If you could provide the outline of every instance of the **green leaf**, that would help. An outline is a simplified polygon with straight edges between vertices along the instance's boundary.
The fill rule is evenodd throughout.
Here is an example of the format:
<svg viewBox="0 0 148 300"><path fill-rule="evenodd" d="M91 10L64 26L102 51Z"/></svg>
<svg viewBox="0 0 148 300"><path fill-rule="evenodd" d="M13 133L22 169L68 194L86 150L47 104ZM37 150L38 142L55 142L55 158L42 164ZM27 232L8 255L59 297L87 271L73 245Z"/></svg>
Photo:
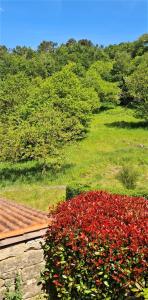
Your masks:
<svg viewBox="0 0 148 300"><path fill-rule="evenodd" d="M109 283L106 281L104 281L104 284L108 287L109 287Z"/></svg>

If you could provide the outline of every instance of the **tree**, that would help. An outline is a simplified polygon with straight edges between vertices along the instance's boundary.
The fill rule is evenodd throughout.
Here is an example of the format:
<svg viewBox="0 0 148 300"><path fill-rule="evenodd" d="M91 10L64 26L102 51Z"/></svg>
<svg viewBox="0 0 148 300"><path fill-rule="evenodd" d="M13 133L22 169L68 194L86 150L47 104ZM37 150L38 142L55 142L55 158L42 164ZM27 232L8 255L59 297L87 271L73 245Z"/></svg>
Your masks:
<svg viewBox="0 0 148 300"><path fill-rule="evenodd" d="M143 60L135 70L130 76L126 78L126 84L129 90L129 92L136 102L136 116L145 119L147 122L148 120L148 76L148 63L147 56L143 56Z"/></svg>
<svg viewBox="0 0 148 300"><path fill-rule="evenodd" d="M123 105L127 105L131 104L132 100L132 97L129 95L128 90L126 86L124 77L130 74L133 70L133 66L131 58L131 55L125 50L121 52L117 52L115 58L113 65L112 72L111 70L112 79L114 82L118 82L119 86L121 89L120 103Z"/></svg>
<svg viewBox="0 0 148 300"><path fill-rule="evenodd" d="M113 61L109 60L111 61L105 61L99 60L92 64L89 70L96 72L99 76L101 76L102 79L109 81L111 81L112 77Z"/></svg>
<svg viewBox="0 0 148 300"><path fill-rule="evenodd" d="M134 46L133 49L132 54L131 54L133 58L137 56L143 55L144 53L148 51L148 34L142 34L144 35L140 36L138 40L134 42Z"/></svg>
<svg viewBox="0 0 148 300"><path fill-rule="evenodd" d="M121 86L123 84L122 80L124 75L129 75L131 72L131 56L125 51L117 53L117 54L114 61L112 70L112 74L114 81L119 81Z"/></svg>
<svg viewBox="0 0 148 300"><path fill-rule="evenodd" d="M75 64L72 63L65 66L61 71L57 72L50 77L45 80L43 80L40 86L37 90L33 90L29 98L29 103L31 103L31 107L34 107L38 104L43 105L43 103L48 103L48 105L52 105L53 108L61 113L64 119L63 125L63 129L65 133L65 139L70 140L82 137L87 129L89 120L91 115L99 106L99 99L96 93L93 88L88 89L87 87L83 87L80 80L73 71L73 68L75 68Z"/></svg>
<svg viewBox="0 0 148 300"><path fill-rule="evenodd" d="M62 137L61 128L62 130L62 120L57 111L50 109L45 106L33 112L24 121L19 114L11 117L5 125L2 130L0 138L1 138L1 156L2 160L10 161L14 162L30 160L37 160L43 164L43 167L50 165L57 162L59 154L58 149L60 146L60 141Z"/></svg>
<svg viewBox="0 0 148 300"><path fill-rule="evenodd" d="M91 66L89 70L86 73L86 75L84 81L84 85L90 88L91 87L93 87L97 93L102 105L110 105L119 103L119 97L121 92L119 87L117 83L110 82L106 80L105 80L101 77L108 77L109 75L109 70L111 70L111 65L110 63L98 62ZM105 66L108 66L108 68L105 68Z"/></svg>
<svg viewBox="0 0 148 300"><path fill-rule="evenodd" d="M93 45L93 44L90 40L86 39L80 39L78 42L81 46L92 47Z"/></svg>
<svg viewBox="0 0 148 300"><path fill-rule="evenodd" d="M57 45L58 44L52 41L42 41L38 47L38 51L41 52L54 52L54 50Z"/></svg>
<svg viewBox="0 0 148 300"><path fill-rule="evenodd" d="M29 47L24 47L26 46L20 47L22 46L17 46L13 49L13 53L19 56L23 56L27 59L30 59L34 56L35 52L34 50Z"/></svg>
<svg viewBox="0 0 148 300"><path fill-rule="evenodd" d="M64 144L70 141L82 138L88 129L89 122L92 112L99 106L99 102L97 94L93 88L88 89L83 87L80 80L72 70L74 66L73 64L69 64L60 71L51 76L46 79L42 79L41 77L31 80L27 86L24 74L10 75L7 79L3 88L2 103L3 112L7 111L7 119L5 115L5 125L1 127L1 132L0 136L1 142L1 156L2 160L15 161L15 162L27 160L38 160L43 164L43 168L52 164L59 163L59 158L61 158L62 148ZM10 90L7 95L7 89L10 84Z"/></svg>
<svg viewBox="0 0 148 300"><path fill-rule="evenodd" d="M7 53L8 50L6 46L4 45L0 45L0 56L1 56L6 53Z"/></svg>
<svg viewBox="0 0 148 300"><path fill-rule="evenodd" d="M74 38L70 38L66 43L66 47L67 45L68 47L76 43L77 43L75 39Z"/></svg>
<svg viewBox="0 0 148 300"><path fill-rule="evenodd" d="M30 84L30 82L27 76L22 72L19 73L15 75L9 75L4 79L6 80L0 80L0 109L1 117L3 117L4 115L5 118L10 114L16 110L16 107L20 106L26 99L28 95L28 88Z"/></svg>

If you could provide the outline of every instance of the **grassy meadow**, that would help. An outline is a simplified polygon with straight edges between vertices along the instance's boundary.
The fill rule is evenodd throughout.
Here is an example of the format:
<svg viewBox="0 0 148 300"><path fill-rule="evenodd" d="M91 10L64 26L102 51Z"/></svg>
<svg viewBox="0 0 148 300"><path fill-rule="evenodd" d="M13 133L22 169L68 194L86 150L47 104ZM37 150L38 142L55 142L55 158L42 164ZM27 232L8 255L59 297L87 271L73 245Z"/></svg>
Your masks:
<svg viewBox="0 0 148 300"><path fill-rule="evenodd" d="M92 120L90 126L90 130L85 139L65 147L64 151L63 166L62 170L55 174L47 173L43 175L39 166L36 162L20 163L19 164L1 163L0 166L1 186L0 197L11 199L39 209L47 210L49 205L54 205L65 198L65 186L79 183L90 185L92 189L108 190L114 193L118 193L134 195L139 194L148 194L148 133L147 128L142 121L134 118L132 110L124 108L118 107L113 109L107 110L95 115ZM124 165L128 165L132 169L134 168L139 175L136 187L132 190L126 189L117 178L118 173Z"/></svg>

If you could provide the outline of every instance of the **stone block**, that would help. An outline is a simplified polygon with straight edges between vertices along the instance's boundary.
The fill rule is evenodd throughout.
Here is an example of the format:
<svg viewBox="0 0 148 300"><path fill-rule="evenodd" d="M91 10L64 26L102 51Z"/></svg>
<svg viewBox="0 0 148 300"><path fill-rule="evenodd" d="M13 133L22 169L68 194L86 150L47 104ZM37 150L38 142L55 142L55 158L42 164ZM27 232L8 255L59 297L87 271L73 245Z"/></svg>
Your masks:
<svg viewBox="0 0 148 300"><path fill-rule="evenodd" d="M30 250L26 252L20 257L20 258L23 266L25 267L30 266L35 264L40 263L43 261L43 250L37 250L39 251L34 250Z"/></svg>
<svg viewBox="0 0 148 300"><path fill-rule="evenodd" d="M35 279L33 280L34 279L31 280L26 282L26 283L23 289L23 299L26 299L31 298L35 296L40 294L41 292L41 287L37 285L37 281Z"/></svg>
<svg viewBox="0 0 148 300"><path fill-rule="evenodd" d="M0 290L0 300L3 300L4 298L5 293L6 291L6 287L1 287Z"/></svg>
<svg viewBox="0 0 148 300"><path fill-rule="evenodd" d="M42 239L37 239L35 240L31 240L27 242L26 241L25 247L25 251L32 250L40 250L41 249L41 245Z"/></svg>
<svg viewBox="0 0 148 300"><path fill-rule="evenodd" d="M16 269L18 266L18 259L15 257L10 257L12 258L8 257L10 258L0 261L0 277L2 278L4 277L2 277L4 273L10 272L14 270L16 270Z"/></svg>
<svg viewBox="0 0 148 300"><path fill-rule="evenodd" d="M38 264L31 266L23 268L22 271L21 276L22 274L22 281L25 282L28 280L32 280L30 279L34 278L38 280L40 277L40 273L43 269L44 265L44 263L39 263L41 264Z"/></svg>
<svg viewBox="0 0 148 300"><path fill-rule="evenodd" d="M37 285L40 277L40 272L43 270L44 266L43 252L40 242L44 240L41 237L36 239L30 240L16 244L10 245L0 250L0 300L2 300L8 284L10 284L12 290L14 287L14 281L16 277L17 273L19 273L21 277L23 294L23 299L28 299L38 295L41 293L41 287Z"/></svg>
<svg viewBox="0 0 148 300"><path fill-rule="evenodd" d="M16 268L18 269L14 268L16 269L10 271L9 273L7 270L7 273L3 272L2 276L1 274L2 279L7 280L7 279L10 280L15 278L17 273L19 272L20 274L20 269Z"/></svg>
<svg viewBox="0 0 148 300"><path fill-rule="evenodd" d="M0 288L4 286L5 282L3 278L2 280L0 277Z"/></svg>
<svg viewBox="0 0 148 300"><path fill-rule="evenodd" d="M12 245L8 247L4 248L0 250L0 261L2 261L2 260L17 256L21 255L25 250L26 246L25 243L19 243L21 244L13 245Z"/></svg>

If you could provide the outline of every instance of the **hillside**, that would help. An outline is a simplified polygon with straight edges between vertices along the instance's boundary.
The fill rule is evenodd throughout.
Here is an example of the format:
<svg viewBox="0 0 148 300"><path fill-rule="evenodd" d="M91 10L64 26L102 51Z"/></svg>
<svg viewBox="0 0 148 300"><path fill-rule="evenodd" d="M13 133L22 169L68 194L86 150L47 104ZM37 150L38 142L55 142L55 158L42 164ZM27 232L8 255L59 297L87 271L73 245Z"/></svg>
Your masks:
<svg viewBox="0 0 148 300"><path fill-rule="evenodd" d="M86 184L90 185L93 189L99 189L126 194L142 194L144 195L148 193L147 183L148 177L148 134L147 129L143 122L133 117L133 111L125 108L118 107L113 109L107 110L93 116L89 133L85 139L79 142L66 146L64 150L64 163L63 169L55 174L48 173L43 176L39 168L37 168L35 162L21 163L17 164L1 163L0 167L0 171L2 178L0 196L6 197L41 209L47 209L49 204L54 204L65 197L65 190L64 186L76 183ZM134 190L129 190L125 189L116 177L117 174L124 164L136 169L139 174L137 185Z"/></svg>

